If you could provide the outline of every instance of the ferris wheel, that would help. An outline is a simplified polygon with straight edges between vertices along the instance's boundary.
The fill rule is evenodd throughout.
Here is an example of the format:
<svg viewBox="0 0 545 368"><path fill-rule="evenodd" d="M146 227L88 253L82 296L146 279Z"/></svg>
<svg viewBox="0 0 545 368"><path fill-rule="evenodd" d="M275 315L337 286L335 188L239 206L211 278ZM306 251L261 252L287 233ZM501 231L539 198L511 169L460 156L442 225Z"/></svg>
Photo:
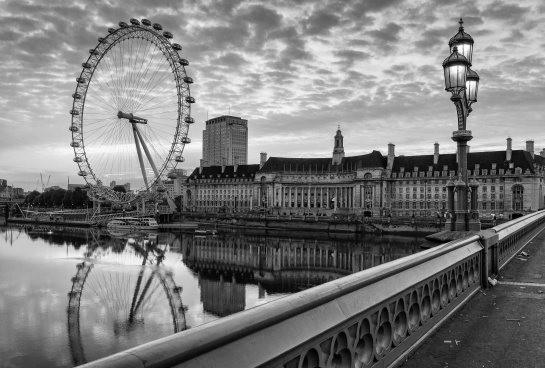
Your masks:
<svg viewBox="0 0 545 368"><path fill-rule="evenodd" d="M148 19L130 19L130 24L121 21L118 28L109 28L107 36L98 38L98 45L89 51L89 57L82 65L83 69L77 80L77 87L73 95L72 120L69 129L72 133L72 145L75 156L73 160L79 167L78 175L84 178L90 188L90 196L97 201L129 202L142 195L166 191L163 182L166 178L173 179L177 177L173 171L178 163L184 162L183 152L186 144L192 142L188 136L189 126L194 123L191 113L191 105L196 101L190 94L191 77L187 76L185 67L190 63L179 55L182 49L179 44L169 42L174 36L157 23L152 24ZM114 181L121 186L128 182L133 193L114 192L109 184Z"/></svg>

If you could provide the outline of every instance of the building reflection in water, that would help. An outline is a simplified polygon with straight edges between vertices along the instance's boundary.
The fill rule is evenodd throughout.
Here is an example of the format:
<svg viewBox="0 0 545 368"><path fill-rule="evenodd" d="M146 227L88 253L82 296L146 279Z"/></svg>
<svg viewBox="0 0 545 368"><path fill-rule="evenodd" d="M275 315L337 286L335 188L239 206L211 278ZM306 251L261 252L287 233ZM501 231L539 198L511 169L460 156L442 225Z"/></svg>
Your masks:
<svg viewBox="0 0 545 368"><path fill-rule="evenodd" d="M393 260L418 252L423 239L391 236L379 236L367 235L349 240L319 239L305 239L284 237L242 236L238 234L223 234L219 236L182 236L181 243L184 263L198 276L204 310L217 316L222 317L245 309L246 293L245 284L257 284L260 299L267 294L286 294L296 292Z"/></svg>

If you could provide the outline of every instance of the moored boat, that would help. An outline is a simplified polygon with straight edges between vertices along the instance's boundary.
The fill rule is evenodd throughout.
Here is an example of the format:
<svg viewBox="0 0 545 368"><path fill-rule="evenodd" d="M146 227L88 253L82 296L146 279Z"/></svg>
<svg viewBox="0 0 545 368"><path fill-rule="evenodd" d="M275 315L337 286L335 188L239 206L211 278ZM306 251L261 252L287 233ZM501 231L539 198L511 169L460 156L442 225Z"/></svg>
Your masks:
<svg viewBox="0 0 545 368"><path fill-rule="evenodd" d="M123 217L114 219L108 222L107 228L121 229L142 230L159 230L159 225L154 218L146 217Z"/></svg>

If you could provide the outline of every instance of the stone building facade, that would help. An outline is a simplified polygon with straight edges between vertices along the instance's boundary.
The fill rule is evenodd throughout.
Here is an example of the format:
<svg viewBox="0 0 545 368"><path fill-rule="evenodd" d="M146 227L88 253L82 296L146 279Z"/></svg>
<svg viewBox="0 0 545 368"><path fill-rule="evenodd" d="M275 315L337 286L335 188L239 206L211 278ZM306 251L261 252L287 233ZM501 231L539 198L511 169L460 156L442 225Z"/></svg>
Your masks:
<svg viewBox="0 0 545 368"><path fill-rule="evenodd" d="M443 216L447 209L447 186L451 180L458 180L457 153L441 154L437 142L431 155L395 156L395 144L389 143L386 157L377 151L362 155L345 157L342 133L339 127L334 138L334 149L331 158L299 158L271 157L267 160L263 153L260 165L238 165L252 172L234 175L233 166L214 166L209 169L201 167L195 170L189 179L196 197L192 198L195 209L201 211L216 211L223 206L234 210L233 200L244 198L244 205L237 205L237 211L256 209L279 215L308 214L317 215L330 215L334 213L352 213L371 216ZM534 153L534 141L528 141L524 150L512 150L512 140L508 137L506 150L468 153L468 165L469 177L476 179L479 185L476 193L481 214L485 216L495 215L508 217L515 213L524 214L544 207L545 165L545 148L539 155Z"/></svg>
<svg viewBox="0 0 545 368"><path fill-rule="evenodd" d="M195 169L190 175L187 180L187 194L185 198L187 208L191 211L208 212L245 212L250 210L254 207L255 177L256 173L259 169L260 165L256 164L254 165L234 165L212 166L201 166Z"/></svg>

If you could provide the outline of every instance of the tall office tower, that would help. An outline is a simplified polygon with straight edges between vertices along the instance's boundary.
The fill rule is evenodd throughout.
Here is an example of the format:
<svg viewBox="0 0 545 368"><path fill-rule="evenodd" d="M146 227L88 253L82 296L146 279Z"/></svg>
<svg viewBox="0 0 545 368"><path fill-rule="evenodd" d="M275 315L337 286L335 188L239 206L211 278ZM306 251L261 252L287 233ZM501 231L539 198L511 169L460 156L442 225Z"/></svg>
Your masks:
<svg viewBox="0 0 545 368"><path fill-rule="evenodd" d="M225 115L206 121L206 128L203 132L203 166L209 166L232 165L246 165L248 152L248 121L239 117Z"/></svg>

